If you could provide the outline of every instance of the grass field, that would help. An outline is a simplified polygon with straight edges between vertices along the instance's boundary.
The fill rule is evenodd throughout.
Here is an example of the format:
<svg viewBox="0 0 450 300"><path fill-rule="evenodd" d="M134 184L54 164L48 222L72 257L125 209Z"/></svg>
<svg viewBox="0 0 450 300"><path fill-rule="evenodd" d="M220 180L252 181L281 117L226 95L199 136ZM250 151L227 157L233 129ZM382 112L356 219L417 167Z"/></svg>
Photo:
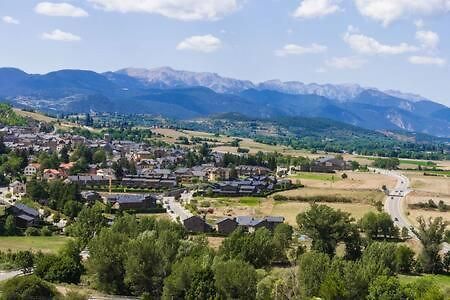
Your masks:
<svg viewBox="0 0 450 300"><path fill-rule="evenodd" d="M439 286L447 296L445 299L450 299L450 275L431 275L417 276L403 275L399 275L400 282L404 284L412 283L413 282L421 278L429 278Z"/></svg>
<svg viewBox="0 0 450 300"><path fill-rule="evenodd" d="M321 173L303 172L299 172L290 177L297 179L308 179L312 180L331 181L336 181L341 180L341 177L337 174Z"/></svg>
<svg viewBox="0 0 450 300"><path fill-rule="evenodd" d="M424 167L433 167L438 165L435 162L431 161L418 160L414 160L400 159L400 164L412 165Z"/></svg>
<svg viewBox="0 0 450 300"><path fill-rule="evenodd" d="M445 176L450 177L450 171L446 170L442 171L420 171L423 172L430 174Z"/></svg>
<svg viewBox="0 0 450 300"><path fill-rule="evenodd" d="M61 236L41 237L42 236L34 237L0 237L0 251L6 251L10 250L14 252L17 251L28 250L37 251L41 251L45 253L52 253L56 252L62 248L70 238Z"/></svg>
<svg viewBox="0 0 450 300"><path fill-rule="evenodd" d="M287 197L294 197L298 196L306 198L317 196L337 196L351 199L353 203L367 204L371 204L378 200L382 201L385 197L383 192L375 190L352 190L348 189L326 188L307 187L298 189L286 191L278 193Z"/></svg>

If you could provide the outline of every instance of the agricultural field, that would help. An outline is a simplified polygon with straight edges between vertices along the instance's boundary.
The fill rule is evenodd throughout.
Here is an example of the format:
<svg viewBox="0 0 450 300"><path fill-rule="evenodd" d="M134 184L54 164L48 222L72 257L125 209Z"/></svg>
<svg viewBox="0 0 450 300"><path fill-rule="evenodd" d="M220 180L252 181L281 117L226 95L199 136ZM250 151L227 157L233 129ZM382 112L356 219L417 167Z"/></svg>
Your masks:
<svg viewBox="0 0 450 300"><path fill-rule="evenodd" d="M384 197L384 193L378 190L362 190L357 189L353 190L348 189L328 188L308 187L298 189L280 192L275 195L280 195L285 196L289 198L301 197L306 199L309 198L324 196L335 196L341 198L345 198L351 200L352 203L356 203L371 204L377 201L383 201Z"/></svg>
<svg viewBox="0 0 450 300"><path fill-rule="evenodd" d="M410 221L417 225L417 218L422 215L424 218L435 217L442 217L445 221L450 221L450 212L442 212L436 209L411 209L408 205L418 203L426 203L430 200L437 204L441 201L450 206L450 178L446 177L430 176L425 176L420 172L407 172L406 174L411 181L411 187L415 190L407 195L404 208Z"/></svg>
<svg viewBox="0 0 450 300"><path fill-rule="evenodd" d="M6 251L10 250L14 252L17 251L31 250L34 251L40 251L44 253L54 253L60 250L67 242L70 238L62 236L52 236L48 237L38 236L35 237L31 236L19 236L5 237L1 236L0 239L0 251Z"/></svg>
<svg viewBox="0 0 450 300"><path fill-rule="evenodd" d="M388 189L395 188L396 180L389 176L368 172L360 172L346 171L347 178L342 180L342 171L335 174L301 172L291 176L291 179L298 181L307 187L324 188L324 187L329 188L357 190L380 190L384 184Z"/></svg>
<svg viewBox="0 0 450 300"><path fill-rule="evenodd" d="M422 172L405 172L405 175L410 179L412 188L417 191L421 191L441 194L450 195L450 178L446 177L438 176L424 176Z"/></svg>
<svg viewBox="0 0 450 300"><path fill-rule="evenodd" d="M279 202L275 202L273 206L270 214L277 216L284 216L287 223L293 226L297 226L296 220L296 216L300 213L306 211L310 206L310 204L305 202L289 201L281 201ZM360 219L364 214L371 211L376 212L376 208L372 205L360 203L317 203L320 204L324 204L331 207L335 209L339 209L346 212L350 213L356 220Z"/></svg>
<svg viewBox="0 0 450 300"><path fill-rule="evenodd" d="M162 140L168 143L176 143L180 137L185 137L190 139L194 137L204 139L217 140L217 143L212 143L214 151L225 153L237 153L238 147L231 147L223 144L231 143L235 139L241 140L239 144L241 148L249 149L251 154L254 154L260 151L265 152L278 152L285 155L300 156L315 158L322 156L324 156L319 154L312 154L305 150L295 150L289 147L278 145L271 145L260 143L248 138L242 138L226 136L222 135L218 136L210 133L184 130L178 130L162 128L152 129L152 132L163 135Z"/></svg>

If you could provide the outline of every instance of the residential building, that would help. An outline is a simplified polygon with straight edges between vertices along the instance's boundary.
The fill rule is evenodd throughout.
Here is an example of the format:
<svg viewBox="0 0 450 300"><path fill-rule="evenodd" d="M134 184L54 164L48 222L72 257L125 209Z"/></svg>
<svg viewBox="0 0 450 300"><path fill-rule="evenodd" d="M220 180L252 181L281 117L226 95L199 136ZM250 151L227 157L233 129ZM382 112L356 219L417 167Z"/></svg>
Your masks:
<svg viewBox="0 0 450 300"><path fill-rule="evenodd" d="M187 231L190 232L205 233L210 232L212 231L212 227L205 221L205 219L199 216L192 216L188 218L183 220L183 224Z"/></svg>
<svg viewBox="0 0 450 300"><path fill-rule="evenodd" d="M37 174L40 169L40 164L38 163L32 163L25 167L24 171L24 175L30 177L31 177Z"/></svg>

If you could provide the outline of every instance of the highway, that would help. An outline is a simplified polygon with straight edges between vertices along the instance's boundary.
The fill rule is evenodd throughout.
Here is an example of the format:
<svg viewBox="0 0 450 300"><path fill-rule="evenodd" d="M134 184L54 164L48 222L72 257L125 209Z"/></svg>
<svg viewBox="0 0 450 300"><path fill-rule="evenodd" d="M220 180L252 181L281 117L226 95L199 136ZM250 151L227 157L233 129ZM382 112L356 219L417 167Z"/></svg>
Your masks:
<svg viewBox="0 0 450 300"><path fill-rule="evenodd" d="M406 227L408 229L410 237L414 239L419 240L415 233L411 229L414 227L405 214L403 209L407 194L412 191L410 187L410 182L408 178L402 174L398 172L394 171L375 169L378 173L387 175L396 178L397 182L395 187L389 194L386 199L384 209L391 217L394 222L394 224L400 228ZM450 243L442 243L442 251L445 253L450 251Z"/></svg>

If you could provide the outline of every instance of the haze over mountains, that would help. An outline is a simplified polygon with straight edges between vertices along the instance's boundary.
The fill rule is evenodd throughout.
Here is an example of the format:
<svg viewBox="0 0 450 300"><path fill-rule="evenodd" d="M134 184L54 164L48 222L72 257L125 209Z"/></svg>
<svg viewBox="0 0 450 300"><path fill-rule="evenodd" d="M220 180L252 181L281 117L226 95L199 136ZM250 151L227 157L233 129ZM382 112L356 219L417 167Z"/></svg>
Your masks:
<svg viewBox="0 0 450 300"><path fill-rule="evenodd" d="M151 70L132 68L100 74L92 71L74 70L63 70L41 75L28 74L18 69L8 68L0 68L0 98L17 106L56 112L95 112L146 113L181 119L203 117L218 113L235 112L253 117L268 118L283 116L297 116L326 118L373 130L403 130L425 133L438 136L450 137L450 108L417 95L406 94L396 91L382 91L372 88L365 88L355 84L341 85L332 85L306 84L299 82L284 82L273 80L257 84L248 81L222 77L213 73L200 73L174 70L166 67Z"/></svg>

